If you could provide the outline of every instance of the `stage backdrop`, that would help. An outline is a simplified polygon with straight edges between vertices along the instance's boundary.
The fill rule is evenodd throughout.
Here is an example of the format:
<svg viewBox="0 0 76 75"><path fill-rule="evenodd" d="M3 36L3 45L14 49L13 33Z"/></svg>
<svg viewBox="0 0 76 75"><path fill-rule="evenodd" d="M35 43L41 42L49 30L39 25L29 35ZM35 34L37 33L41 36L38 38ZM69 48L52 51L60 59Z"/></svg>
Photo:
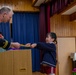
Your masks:
<svg viewBox="0 0 76 75"><path fill-rule="evenodd" d="M38 42L39 40L39 13L29 13L19 12L15 12L13 16L13 18L12 22L13 20L12 25L12 38L14 42L18 42L22 44L31 43ZM40 67L40 51L36 49L32 49L32 70L35 71L39 71Z"/></svg>

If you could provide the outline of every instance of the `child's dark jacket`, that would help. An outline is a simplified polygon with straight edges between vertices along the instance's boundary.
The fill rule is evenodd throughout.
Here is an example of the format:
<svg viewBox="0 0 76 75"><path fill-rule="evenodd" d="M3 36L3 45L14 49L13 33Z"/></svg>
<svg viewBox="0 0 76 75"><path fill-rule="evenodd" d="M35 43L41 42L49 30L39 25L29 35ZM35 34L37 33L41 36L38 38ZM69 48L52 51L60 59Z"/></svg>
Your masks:
<svg viewBox="0 0 76 75"><path fill-rule="evenodd" d="M36 48L43 51L43 58L41 64L46 64L50 66L56 67L56 47L54 43L48 43L38 42L36 47L34 48Z"/></svg>

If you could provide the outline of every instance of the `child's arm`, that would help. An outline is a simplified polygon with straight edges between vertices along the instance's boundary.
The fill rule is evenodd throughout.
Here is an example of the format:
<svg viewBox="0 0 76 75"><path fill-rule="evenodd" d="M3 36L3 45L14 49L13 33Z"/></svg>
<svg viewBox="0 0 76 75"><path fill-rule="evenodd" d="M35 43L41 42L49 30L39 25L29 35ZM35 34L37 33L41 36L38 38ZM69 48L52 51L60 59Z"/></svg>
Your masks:
<svg viewBox="0 0 76 75"><path fill-rule="evenodd" d="M55 51L56 50L55 47L56 49L55 45L52 45L48 43L38 42L40 43L35 44L37 43L31 45L31 48L36 48L42 50Z"/></svg>
<svg viewBox="0 0 76 75"><path fill-rule="evenodd" d="M31 45L31 48L35 48L37 45L38 44L34 43Z"/></svg>

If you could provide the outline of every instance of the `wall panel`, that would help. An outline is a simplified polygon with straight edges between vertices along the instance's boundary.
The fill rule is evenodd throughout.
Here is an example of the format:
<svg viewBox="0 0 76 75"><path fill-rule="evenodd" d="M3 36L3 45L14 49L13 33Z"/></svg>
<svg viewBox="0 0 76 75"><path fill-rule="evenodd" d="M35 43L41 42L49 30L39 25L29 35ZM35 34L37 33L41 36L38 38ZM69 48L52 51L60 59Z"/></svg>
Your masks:
<svg viewBox="0 0 76 75"><path fill-rule="evenodd" d="M50 23L51 27L50 25L51 29L50 27L51 31L56 32L58 36L76 36L76 22L70 22L70 20L69 16L63 16L65 15L61 16L63 15L57 15L57 14L53 16L50 18Z"/></svg>

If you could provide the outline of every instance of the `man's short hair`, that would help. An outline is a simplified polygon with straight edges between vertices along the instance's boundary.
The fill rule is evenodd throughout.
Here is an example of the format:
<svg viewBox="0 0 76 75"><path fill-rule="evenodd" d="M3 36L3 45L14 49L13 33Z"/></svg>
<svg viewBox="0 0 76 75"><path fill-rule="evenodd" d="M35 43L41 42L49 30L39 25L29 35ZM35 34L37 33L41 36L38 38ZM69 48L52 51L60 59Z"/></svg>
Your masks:
<svg viewBox="0 0 76 75"><path fill-rule="evenodd" d="M4 6L0 8L0 14L4 13L4 12L8 13L13 10L11 8L7 6Z"/></svg>

